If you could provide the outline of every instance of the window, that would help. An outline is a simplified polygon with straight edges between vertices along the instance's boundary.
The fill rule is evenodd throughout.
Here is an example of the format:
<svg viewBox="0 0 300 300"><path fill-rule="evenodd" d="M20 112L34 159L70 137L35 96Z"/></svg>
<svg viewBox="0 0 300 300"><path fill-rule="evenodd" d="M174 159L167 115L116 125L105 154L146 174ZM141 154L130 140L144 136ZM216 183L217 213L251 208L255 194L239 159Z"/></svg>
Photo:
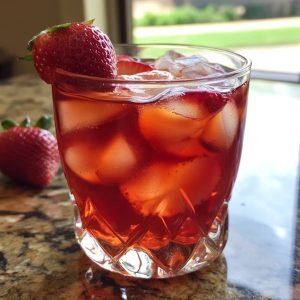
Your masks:
<svg viewBox="0 0 300 300"><path fill-rule="evenodd" d="M300 16L300 1L288 0L284 1L278 0L264 0L256 1L250 0L240 1L234 0L226 1L226 5L219 4L223 1L213 0L164 0L160 1L154 0L133 0L132 4L133 26L133 41L137 43L165 43L169 42L174 43L192 44L232 49L250 58L253 63L253 76L257 78L300 82L300 64L298 60L298 53L300 53Z"/></svg>

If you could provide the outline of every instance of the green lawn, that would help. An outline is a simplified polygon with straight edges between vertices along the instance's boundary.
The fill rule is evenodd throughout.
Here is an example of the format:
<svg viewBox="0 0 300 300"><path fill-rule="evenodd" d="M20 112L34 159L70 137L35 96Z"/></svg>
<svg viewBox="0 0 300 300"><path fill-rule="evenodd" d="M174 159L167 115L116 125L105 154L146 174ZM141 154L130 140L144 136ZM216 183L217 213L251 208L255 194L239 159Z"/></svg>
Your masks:
<svg viewBox="0 0 300 300"><path fill-rule="evenodd" d="M167 43L190 44L207 46L225 48L259 46L272 45L291 44L300 43L300 27L288 27L290 28L256 30L228 32L216 32L204 34L187 34L175 36L162 36L148 37L134 36L134 43Z"/></svg>

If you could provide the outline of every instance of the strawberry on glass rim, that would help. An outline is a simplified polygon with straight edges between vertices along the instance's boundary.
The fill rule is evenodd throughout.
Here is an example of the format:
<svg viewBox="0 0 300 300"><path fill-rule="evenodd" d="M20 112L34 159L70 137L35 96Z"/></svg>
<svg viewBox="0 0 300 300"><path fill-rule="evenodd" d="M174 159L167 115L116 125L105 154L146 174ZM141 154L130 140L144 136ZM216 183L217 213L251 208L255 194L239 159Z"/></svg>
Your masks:
<svg viewBox="0 0 300 300"><path fill-rule="evenodd" d="M54 72L56 68L60 68L70 72L86 75L95 76L105 78L115 78L117 74L116 69L116 56L114 48L108 36L97 27L92 24L94 20L89 20L91 21L67 23L50 27L44 30L32 38L28 43L28 50L32 52L22 58L28 60L33 60L36 69L42 79L49 84L53 83Z"/></svg>

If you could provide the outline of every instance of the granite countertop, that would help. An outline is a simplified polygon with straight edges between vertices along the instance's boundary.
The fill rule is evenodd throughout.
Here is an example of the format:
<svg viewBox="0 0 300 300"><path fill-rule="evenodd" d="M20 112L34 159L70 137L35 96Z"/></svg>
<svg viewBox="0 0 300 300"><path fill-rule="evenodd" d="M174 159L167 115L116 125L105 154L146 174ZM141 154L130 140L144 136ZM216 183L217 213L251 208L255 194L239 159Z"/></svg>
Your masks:
<svg viewBox="0 0 300 300"><path fill-rule="evenodd" d="M278 260L275 254L274 258L266 257L260 247L270 246L274 248L274 241L264 237L266 244L259 244L261 240L249 239L244 237L239 223L246 205L246 200L235 201L235 206L231 220L230 237L225 253L210 266L203 270L177 278L160 280L137 280L124 277L104 271L88 260L76 242L73 231L73 209L68 200L68 191L61 169L50 186L41 190L18 185L0 175L0 298L11 300L16 299L119 299L230 299L300 299L300 262L299 219L294 218L292 224L292 245L286 252L284 246L278 253L282 261ZM28 115L35 119L43 113L52 113L51 102L51 88L32 75L14 78L0 83L0 119L7 117L13 118ZM277 274L277 269L282 270L287 265L287 278ZM260 268L260 261L256 261L257 271L251 268L257 257L266 263ZM265 233L256 226L257 235ZM295 203L292 214L297 216ZM237 249L244 251L237 255ZM260 274L263 268L264 274ZM240 209L242 213L237 213Z"/></svg>

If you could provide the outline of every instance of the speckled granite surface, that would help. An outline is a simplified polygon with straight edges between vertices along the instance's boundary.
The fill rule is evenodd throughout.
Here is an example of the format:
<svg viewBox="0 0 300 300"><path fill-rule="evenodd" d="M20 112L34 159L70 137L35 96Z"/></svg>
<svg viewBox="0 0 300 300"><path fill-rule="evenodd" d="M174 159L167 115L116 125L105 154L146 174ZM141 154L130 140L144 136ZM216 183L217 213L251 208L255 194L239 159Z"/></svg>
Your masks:
<svg viewBox="0 0 300 300"><path fill-rule="evenodd" d="M0 175L0 298L9 300L20 299L24 300L45 299L155 299L210 299L215 300L230 299L300 299L300 274L299 226L296 227L297 233L295 241L298 247L294 247L294 257L287 297L283 296L277 297L263 290L255 291L241 284L230 275L234 257L231 246L234 242L229 239L229 255L222 256L212 265L204 270L181 277L167 280L136 280L126 278L101 270L87 259L76 242L73 232L73 209L68 200L66 184L63 176L60 171L53 183L46 189L38 190L15 184ZM15 79L0 83L0 119L7 117L30 115L34 118L44 112L51 113L51 92L50 87L41 82L38 78L29 76ZM287 285L284 280L281 286Z"/></svg>

